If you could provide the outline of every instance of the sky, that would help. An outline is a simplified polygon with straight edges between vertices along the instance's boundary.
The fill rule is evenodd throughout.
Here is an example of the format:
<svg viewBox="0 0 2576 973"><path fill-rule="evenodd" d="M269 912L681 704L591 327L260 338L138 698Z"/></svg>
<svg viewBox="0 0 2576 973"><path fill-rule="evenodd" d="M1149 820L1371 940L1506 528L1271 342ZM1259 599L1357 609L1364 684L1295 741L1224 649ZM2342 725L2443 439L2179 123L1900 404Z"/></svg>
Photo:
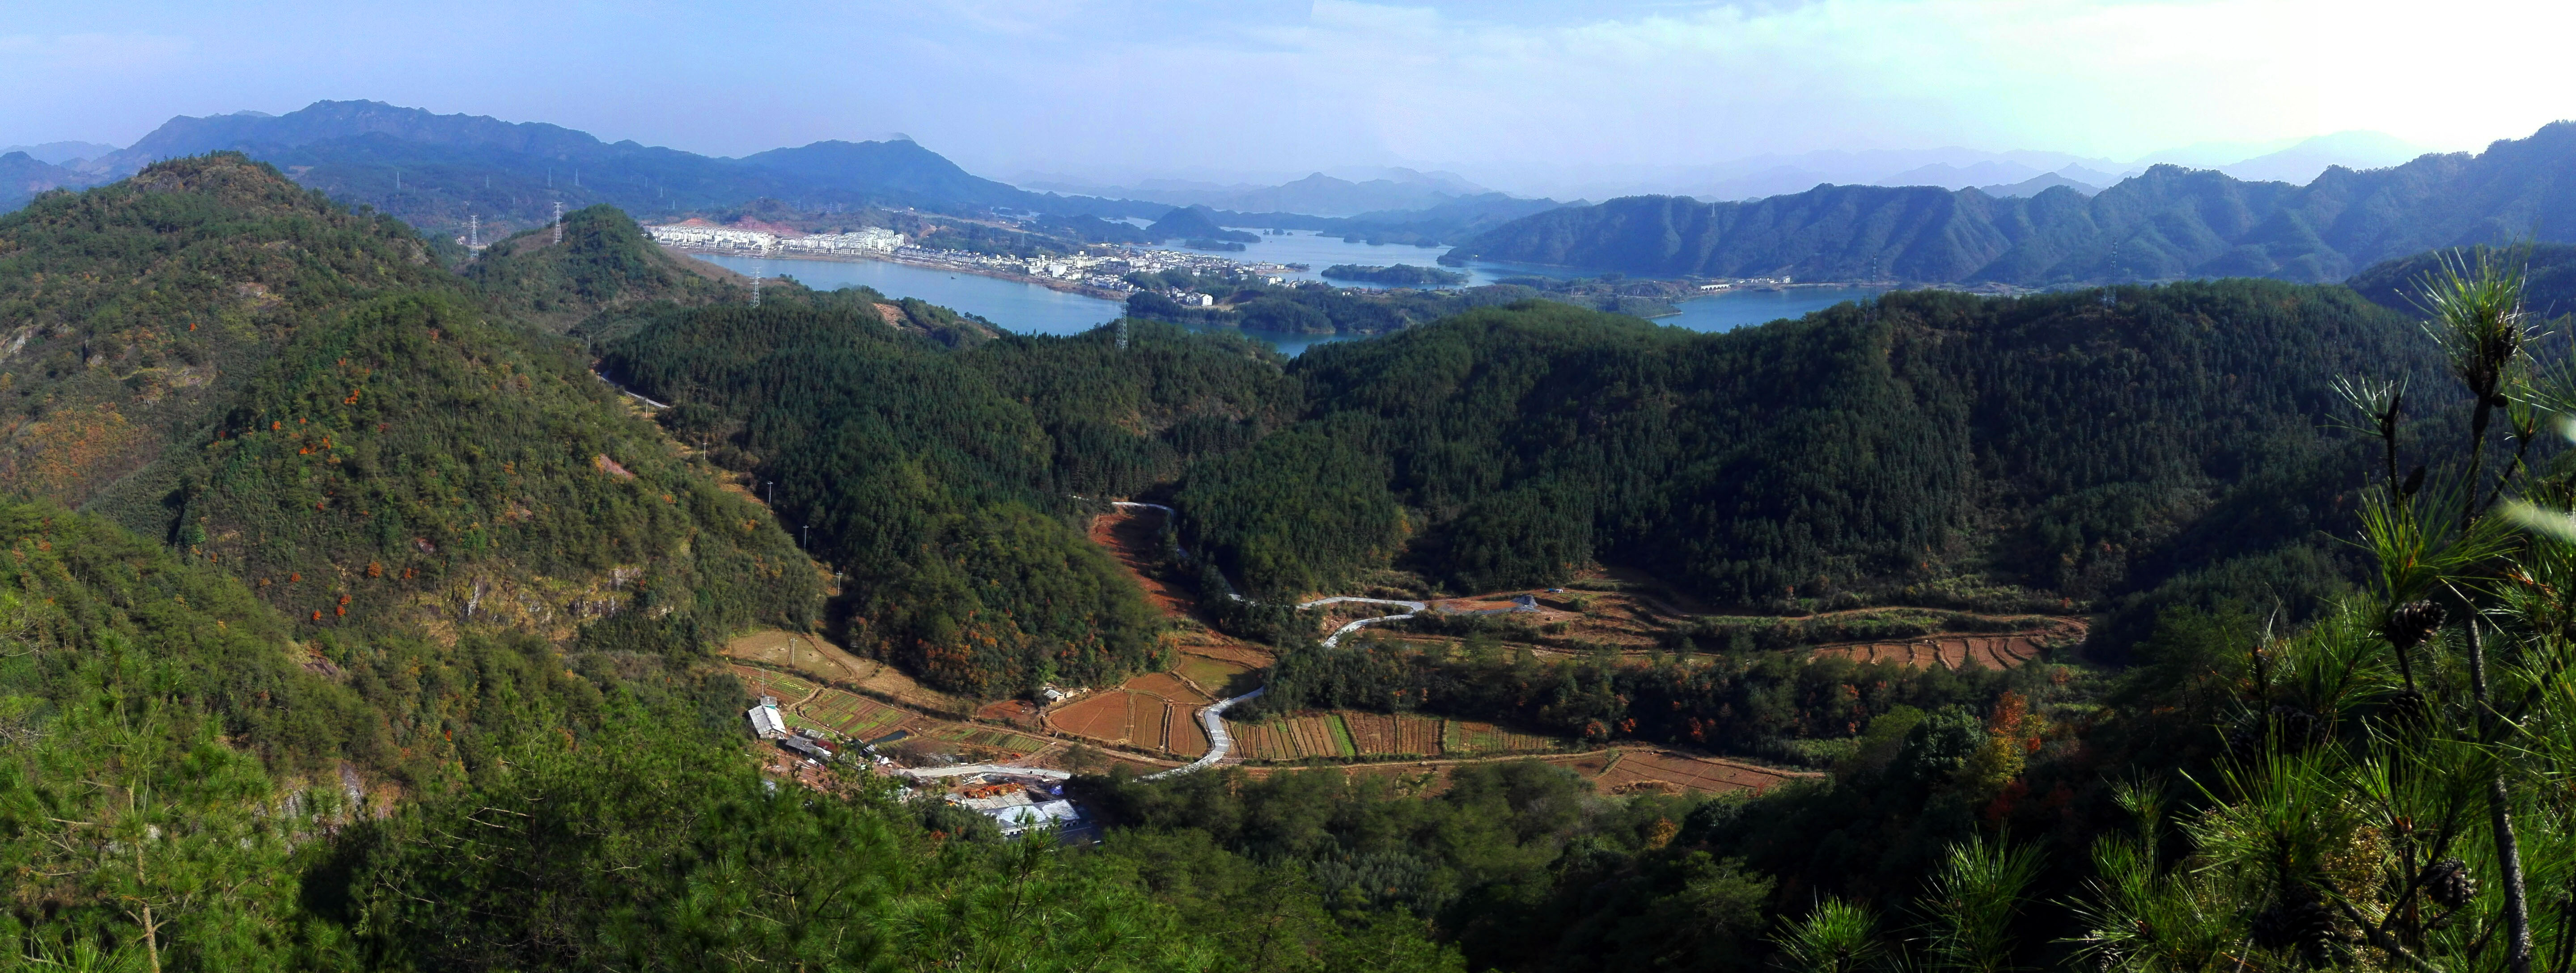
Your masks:
<svg viewBox="0 0 2576 973"><path fill-rule="evenodd" d="M2263 143L2344 130L2376 130L2433 150L2471 150L2576 114L2576 96L2553 49L2576 31L2576 4L2282 0L1651 0L1416 2L1325 0L1017 0L712 3L357 0L310 3L7 0L0 26L0 145L75 139L124 146L174 115L292 110L318 99L353 99L564 125L600 136L727 156L813 141L906 134L977 172L1006 177L1283 179L1321 168L1388 165L1444 168L1487 179L1700 165L1753 156L1873 149L2047 150L2122 161L2192 143Z"/></svg>

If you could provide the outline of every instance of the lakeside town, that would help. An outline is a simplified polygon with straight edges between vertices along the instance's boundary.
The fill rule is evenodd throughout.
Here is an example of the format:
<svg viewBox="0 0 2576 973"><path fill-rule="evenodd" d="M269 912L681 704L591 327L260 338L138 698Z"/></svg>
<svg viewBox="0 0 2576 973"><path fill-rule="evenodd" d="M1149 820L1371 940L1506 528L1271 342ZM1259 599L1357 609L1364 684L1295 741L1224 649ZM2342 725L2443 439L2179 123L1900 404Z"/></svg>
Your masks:
<svg viewBox="0 0 2576 973"><path fill-rule="evenodd" d="M1288 274L1312 269L1306 265L1233 260L1225 257L1110 244L1090 244L1077 254L1026 257L917 246L902 233L873 227L838 234L802 234L721 226L698 219L681 223L644 227L658 244L687 252L748 256L777 256L801 259L879 259L936 269L1013 279L1110 300L1123 300L1141 289L1125 275L1172 270L1226 276L1281 284ZM1209 295L1191 292L1173 295L1184 306L1207 306L1215 300Z"/></svg>

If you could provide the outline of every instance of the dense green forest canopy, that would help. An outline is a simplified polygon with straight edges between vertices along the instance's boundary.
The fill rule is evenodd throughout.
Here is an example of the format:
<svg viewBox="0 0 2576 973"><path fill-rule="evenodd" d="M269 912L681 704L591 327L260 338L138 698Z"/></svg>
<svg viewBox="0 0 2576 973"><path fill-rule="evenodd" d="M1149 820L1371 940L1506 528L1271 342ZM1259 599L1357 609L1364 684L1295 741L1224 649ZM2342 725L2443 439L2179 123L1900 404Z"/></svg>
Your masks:
<svg viewBox="0 0 2576 973"><path fill-rule="evenodd" d="M1054 681L1096 686L1154 661L1158 627L1135 585L1085 536L1079 522L1099 506L1074 499L1129 495L1174 478L1192 460L1242 447L1292 417L1301 404L1273 354L1230 334L1192 335L1172 325L1134 323L1067 338L1006 336L960 351L890 326L865 293L846 292L671 313L610 346L602 366L647 394L679 405L667 419L683 434L720 444L722 460L776 486L776 507L789 523L814 526L813 551L854 579L858 592L843 611L852 639L942 686L977 695L1015 695Z"/></svg>
<svg viewBox="0 0 2576 973"><path fill-rule="evenodd" d="M0 320L7 328L0 370L0 409L8 413L10 431L0 451L0 483L12 490L79 503L157 457L178 431L195 429L287 337L368 298L411 289L462 289L420 237L392 218L350 211L236 154L162 162L123 182L79 193L56 193L0 218Z"/></svg>
<svg viewBox="0 0 2576 973"><path fill-rule="evenodd" d="M2346 281L2346 285L2373 302L2410 316L2423 313L2421 294L2424 281L2442 276L2446 262L2455 266L2482 253L2512 261L2525 272L2522 284L2527 310L2549 320L2576 313L2576 244L2527 243L2519 245L2476 249L2469 251L2435 251L2386 261L2370 266Z"/></svg>
<svg viewBox="0 0 2576 973"><path fill-rule="evenodd" d="M1478 311L1372 342L1318 346L1290 366L1312 404L1306 421L1244 452L1194 466L1178 494L1184 536L1252 590L1273 596L1330 589L1392 562L1409 564L1454 591L1554 583L1594 559L1643 567L1730 604L1772 607L1965 597L2001 585L2048 599L2096 600L2164 582L2177 569L2314 541L2342 481L2313 479L2306 464L2338 441L2319 425L2337 404L2334 375L2428 375L2409 323L2340 289L2225 281L2004 300L1912 291L1730 334L1704 335L1542 302ZM2236 490L2260 482L2265 501L2320 505L2214 536L2195 527L2256 500Z"/></svg>
<svg viewBox="0 0 2576 973"><path fill-rule="evenodd" d="M1403 286L1464 284L1471 278L1465 273L1437 268L1398 263L1390 266L1374 266L1345 264L1328 267L1323 272L1323 276L1334 279L1356 280L1377 283Z"/></svg>
<svg viewBox="0 0 2576 973"><path fill-rule="evenodd" d="M737 276L707 263L674 256L656 245L627 214L603 204L564 213L557 244L555 226L532 228L493 244L464 268L462 276L476 285L499 312L559 331L594 315L662 301L691 306L741 298L744 286Z"/></svg>

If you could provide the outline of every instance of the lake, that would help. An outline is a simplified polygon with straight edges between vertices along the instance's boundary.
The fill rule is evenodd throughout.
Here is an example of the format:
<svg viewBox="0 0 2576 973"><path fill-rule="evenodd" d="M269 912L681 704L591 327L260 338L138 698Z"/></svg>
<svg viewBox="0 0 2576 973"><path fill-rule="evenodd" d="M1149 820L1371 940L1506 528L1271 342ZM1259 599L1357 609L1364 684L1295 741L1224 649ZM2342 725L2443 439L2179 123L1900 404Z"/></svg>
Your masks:
<svg viewBox="0 0 2576 973"><path fill-rule="evenodd" d="M1242 252L1212 252L1191 250L1172 242L1147 248L1218 256L1240 261L1307 265L1312 269L1285 275L1293 279L1323 281L1337 286L1382 289L1397 286L1324 278L1321 271L1338 264L1439 266L1436 260L1451 248L1443 246L1425 248L1410 245L1346 242L1339 236L1325 236L1309 230L1292 230L1285 236L1266 235L1261 228L1227 227L1261 236L1261 242L1248 244ZM1538 276L1562 279L1583 275L1578 271L1563 268L1543 267L1476 261L1464 267L1443 268L1468 272L1470 279L1465 286L1489 284L1510 276Z"/></svg>
<svg viewBox="0 0 2576 973"><path fill-rule="evenodd" d="M864 285L896 298L911 297L981 317L1017 334L1076 335L1122 316L1124 304L1012 280L877 260L843 261L691 254L694 258L748 274L756 268L770 277L787 277L819 291ZM1889 288L1828 286L1727 292L1680 301L1681 314L1655 319L1656 323L1713 333L1798 316L1840 303L1884 294ZM1275 346L1292 357L1314 345L1359 337L1232 329ZM1419 248L1344 244L1340 239L1309 236L1269 239L1274 242L1321 240L1316 244L1299 244L1319 253L1341 247L1334 263L1365 262L1347 255L1353 251L1412 252ZM1477 283L1527 270L1499 265L1479 265L1468 270L1486 276ZM1379 257L1378 263L1410 262ZM1301 258L1280 258L1280 262L1306 262Z"/></svg>
<svg viewBox="0 0 2576 973"><path fill-rule="evenodd" d="M1892 287L1820 286L1770 290L1734 290L1678 301L1681 314L1653 319L1656 323L1707 332L1720 332L1784 318L1794 318L1848 301L1856 301L1887 293Z"/></svg>
<svg viewBox="0 0 2576 973"><path fill-rule="evenodd" d="M1011 332L1023 334L1076 335L1123 316L1125 304L1013 280L877 260L843 261L777 258L761 259L732 255L687 254L694 258L746 274L758 272L770 277L787 277L815 290L834 290L863 285L895 298L914 298L981 317ZM1290 357L1317 343L1345 340L1352 336L1275 333L1231 328L1272 344Z"/></svg>

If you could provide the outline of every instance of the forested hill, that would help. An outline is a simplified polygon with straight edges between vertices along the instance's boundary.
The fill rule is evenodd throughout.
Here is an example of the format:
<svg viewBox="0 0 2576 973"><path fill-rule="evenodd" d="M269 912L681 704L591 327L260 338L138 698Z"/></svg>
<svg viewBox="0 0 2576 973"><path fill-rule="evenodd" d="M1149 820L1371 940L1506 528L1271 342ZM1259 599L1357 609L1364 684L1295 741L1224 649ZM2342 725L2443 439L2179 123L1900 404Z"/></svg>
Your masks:
<svg viewBox="0 0 2576 973"><path fill-rule="evenodd" d="M2545 319L2576 314L2576 245L2543 243L2512 246L2490 251L2524 272L2524 295L2529 310ZM2475 259L2475 252L2448 251L2417 254L2376 264L2353 276L2346 285L2374 302L2408 315L2423 313L2417 297L2427 279L2444 275L2446 259L2454 269L2466 269Z"/></svg>
<svg viewBox="0 0 2576 973"><path fill-rule="evenodd" d="M2233 280L2007 300L1910 291L1757 328L1709 336L1541 302L1473 312L1375 341L1315 347L1290 366L1312 404L1308 419L1241 452L1194 465L1177 498L1186 539L1264 596L1334 589L1388 563L1412 567L1458 591L1556 582L1591 559L1642 567L1722 601L1756 607L1818 607L1860 599L1971 599L2005 585L2035 597L2090 602L2166 581L2177 571L2310 540L2359 466L2311 475L2308 465L2335 443L2318 425L2339 403L2329 381L2347 374L2429 374L2410 323L2339 288Z"/></svg>
<svg viewBox="0 0 2576 973"><path fill-rule="evenodd" d="M9 431L0 446L0 487L77 504L159 455L176 431L196 427L285 339L368 298L410 289L461 289L417 233L389 216L354 213L235 154L156 164L130 180L86 192L55 194L0 220L0 413Z"/></svg>
<svg viewBox="0 0 2576 973"><path fill-rule="evenodd" d="M553 279L484 290L442 268L423 239L391 217L355 213L236 154L161 162L120 184L47 198L0 220L0 304L12 325L0 364L0 404L11 418L0 473L13 491L79 505L231 571L310 630L491 625L567 640L602 622L633 628L636 643L693 652L722 632L758 621L796 625L810 617L814 574L781 532L702 473L672 461L664 438L587 371L577 344L545 335L508 309L534 287L565 287L568 308L632 269L667 272L668 257L632 248L633 224L611 211L574 220Z"/></svg>
<svg viewBox="0 0 2576 973"><path fill-rule="evenodd" d="M534 227L491 245L463 269L463 276L480 287L490 304L517 317L560 331L602 312L632 309L661 301L694 306L747 296L747 281L710 263L677 256L656 245L626 213L605 204L568 212L562 219L560 244L553 226Z"/></svg>
<svg viewBox="0 0 2576 973"><path fill-rule="evenodd" d="M775 483L777 509L789 524L812 524L811 550L848 573L855 595L838 606L854 647L894 660L940 687L986 697L1026 693L1049 681L1102 686L1155 660L1158 625L1136 587L1077 526L1102 507L1072 499L1130 495L1178 477L1189 461L1242 447L1290 420L1300 401L1273 353L1230 334L1192 335L1172 325L1111 326L1072 338L1004 336L958 349L895 321L919 317L864 289L819 295L790 288L765 297L761 308L669 309L608 346L602 367L647 394L677 404L664 418L678 436L708 446L717 461Z"/></svg>
<svg viewBox="0 0 2576 973"><path fill-rule="evenodd" d="M1895 280L1940 283L1994 282L2027 286L2250 276L2319 283L2341 280L2376 262L2442 247L2503 241L2533 233L2545 240L2576 240L2576 123L2561 122L2519 140L2499 140L2481 154L2428 155L2394 168L2365 171L2331 168L2307 186L2238 180L2220 173L2159 166L2088 198L2063 187L2025 198L1995 199L1976 189L1952 191L1929 187L1820 186L1805 193L1714 205L1682 197L1634 197L1529 216L1490 230L1452 251L1451 256L1571 266L1648 275L1788 276L1814 280Z"/></svg>

